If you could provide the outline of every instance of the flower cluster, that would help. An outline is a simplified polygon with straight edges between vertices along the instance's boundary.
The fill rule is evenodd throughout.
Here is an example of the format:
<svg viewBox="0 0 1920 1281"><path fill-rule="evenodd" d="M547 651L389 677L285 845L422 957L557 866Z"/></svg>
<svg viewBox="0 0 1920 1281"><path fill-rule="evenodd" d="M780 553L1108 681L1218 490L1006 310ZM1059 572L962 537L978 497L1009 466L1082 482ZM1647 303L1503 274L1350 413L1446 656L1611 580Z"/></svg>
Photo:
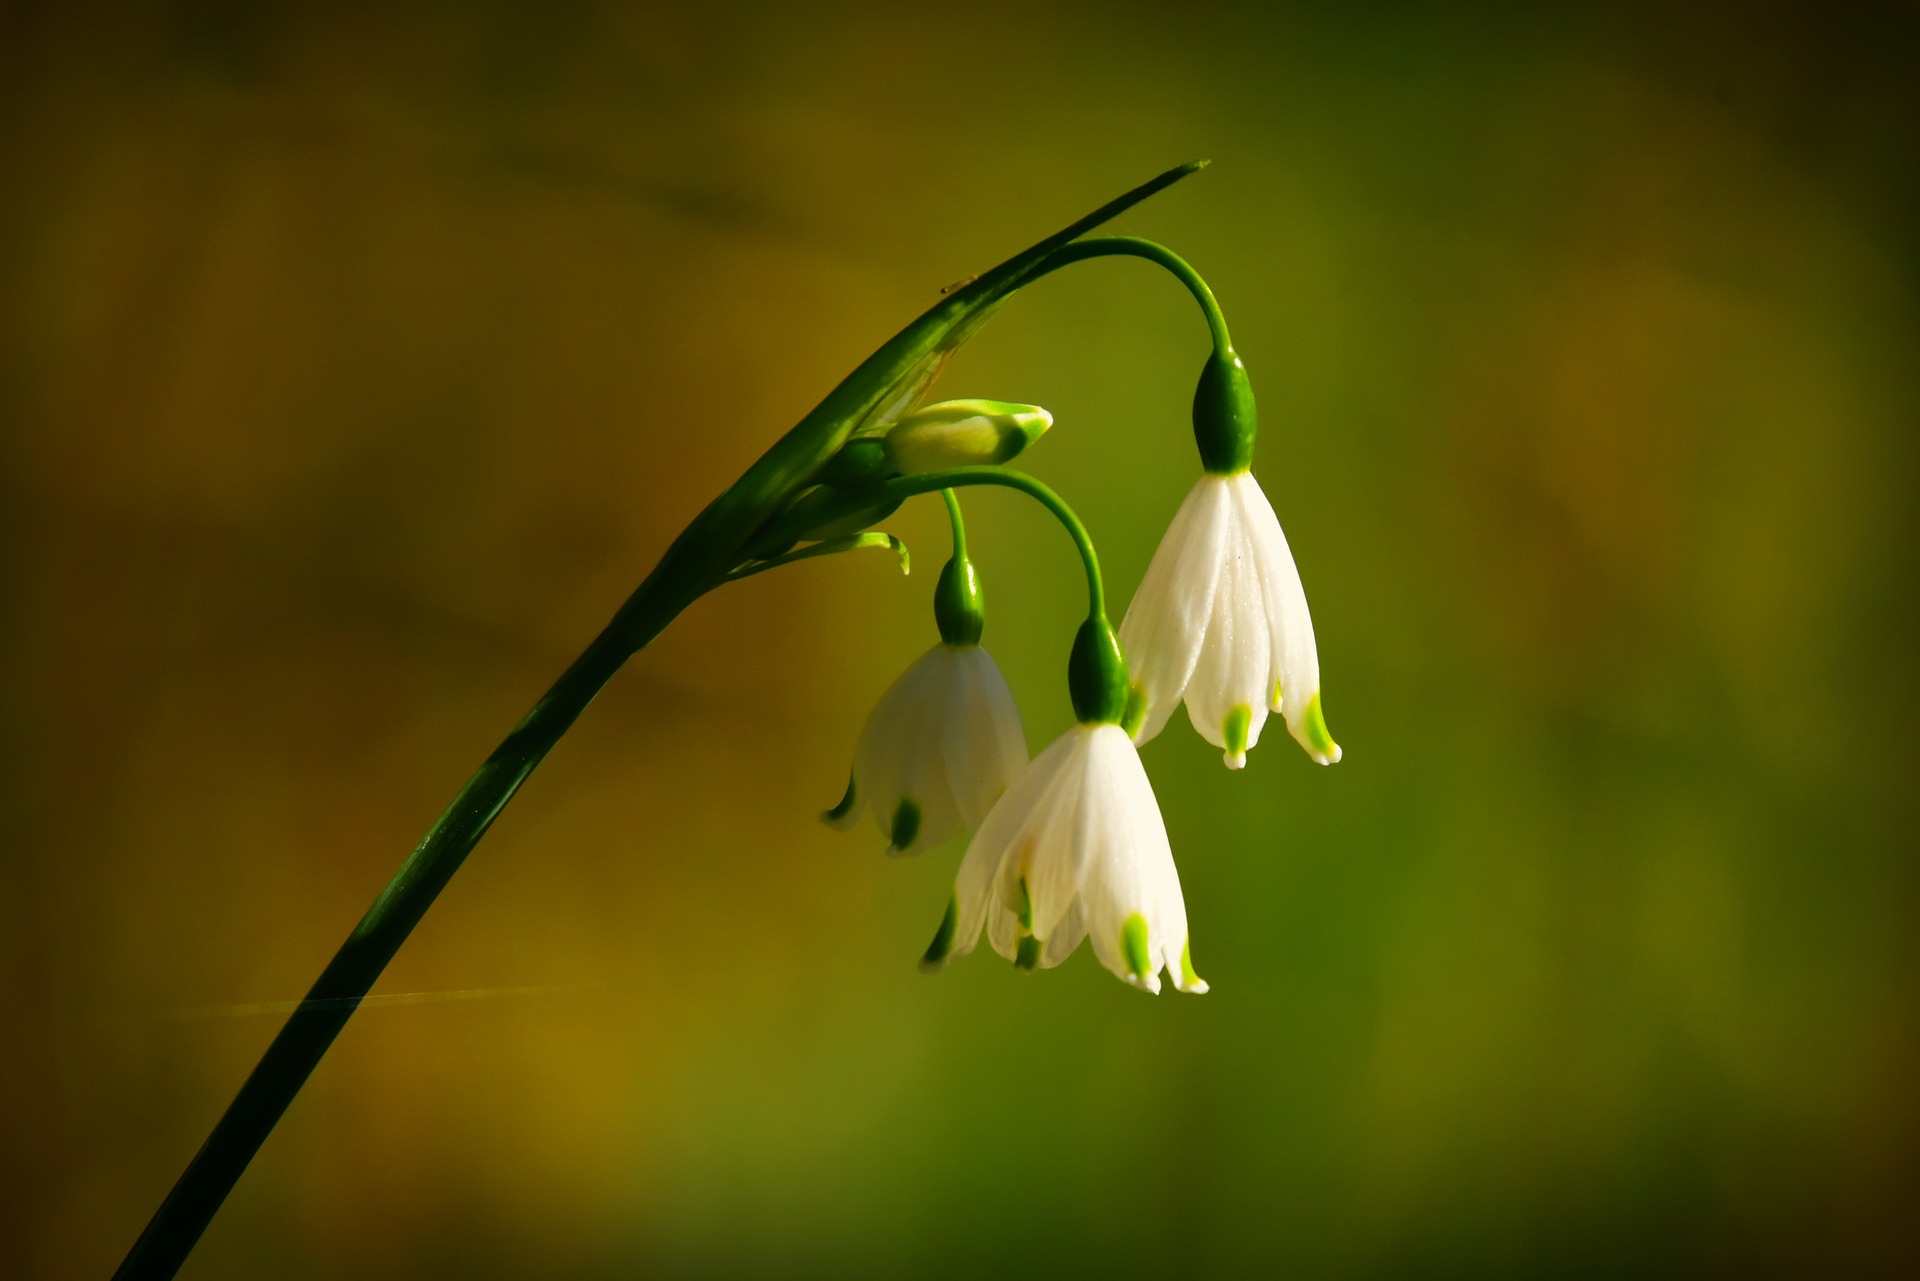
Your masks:
<svg viewBox="0 0 1920 1281"><path fill-rule="evenodd" d="M973 832L947 913L924 961L932 969L974 948L983 927L996 948L1024 969L1056 965L1088 938L1101 963L1134 986L1157 993L1163 971L1181 991L1206 991L1192 966L1183 898L1163 820L1136 749L1185 701L1193 724L1238 769L1273 711L1322 764L1340 759L1320 711L1317 659L1304 595L1273 510L1249 472L1255 435L1254 399L1211 290L1176 253L1147 239L1087 233L1207 165L1200 159L1163 172L990 269L943 289L941 299L877 349L696 516L596 638L489 756L390 880L277 1037L125 1259L117 1276L171 1277L348 1017L496 816L612 675L693 602L724 584L811 558L882 546L908 560L899 540L872 527L913 496L942 492L953 524L954 551L934 594L941 640L884 697L862 733L846 798L825 817L844 826L871 811L896 855L921 851L964 825ZM1146 259L1173 274L1201 305L1214 345L1194 396L1193 428L1205 474L1181 508L1118 634L1109 624L1097 558L1084 525L1044 483L1003 467L1052 425L1044 409L981 399L915 407L955 351L1020 289L1071 263L1117 255ZM985 483L1016 489L1044 504L1073 538L1085 569L1089 602L1067 666L1077 724L1030 764L1017 711L998 670L979 645L985 619L978 578L967 556L956 489Z"/></svg>
<svg viewBox="0 0 1920 1281"><path fill-rule="evenodd" d="M1101 964L1129 984L1157 994L1163 974L1181 992L1208 990L1193 968L1184 900L1164 821L1138 751L1184 702L1194 728L1240 770L1271 712L1280 714L1312 759L1327 765L1341 759L1321 713L1317 653L1305 593L1273 507L1250 471L1255 415L1246 372L1230 347L1216 347L1195 398L1195 432L1205 471L1176 514L1117 632L1107 622L1097 561L1084 529L1057 496L1030 476L996 469L1053 422L1043 409L986 401L944 402L878 427L863 464L842 464L863 486L896 474L884 499L941 486L951 517L955 549L934 596L941 639L885 692L862 730L846 795L824 819L845 828L870 811L895 856L920 852L964 827L972 832L947 911L922 963L930 971L974 950L983 928L994 949L1023 970L1056 966L1088 939ZM1010 484L1043 501L1076 538L1087 571L1091 604L1069 662L1069 683L1078 723L1029 763L1019 713L996 665L979 644L985 612L953 487L978 483Z"/></svg>

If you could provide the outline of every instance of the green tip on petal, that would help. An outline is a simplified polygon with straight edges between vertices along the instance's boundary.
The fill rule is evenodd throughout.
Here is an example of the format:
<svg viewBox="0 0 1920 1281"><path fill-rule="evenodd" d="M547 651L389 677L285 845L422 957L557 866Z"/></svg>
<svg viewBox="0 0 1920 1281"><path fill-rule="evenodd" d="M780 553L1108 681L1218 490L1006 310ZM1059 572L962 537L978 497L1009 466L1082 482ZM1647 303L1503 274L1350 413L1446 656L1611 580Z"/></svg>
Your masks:
<svg viewBox="0 0 1920 1281"><path fill-rule="evenodd" d="M1208 984L1195 973L1190 954L1190 939L1183 943L1180 959L1181 979L1181 987L1186 990L1198 993L1205 993L1208 989Z"/></svg>
<svg viewBox="0 0 1920 1281"><path fill-rule="evenodd" d="M1223 724L1223 737L1226 766L1232 770L1244 767L1252 716L1251 708L1245 704L1238 704L1230 710Z"/></svg>
<svg viewBox="0 0 1920 1281"><path fill-rule="evenodd" d="M889 854L903 854L912 846L919 833L922 817L920 807L910 798L902 798L895 810L891 824Z"/></svg>
<svg viewBox="0 0 1920 1281"><path fill-rule="evenodd" d="M821 814L821 821L837 827L844 826L852 814L856 803L857 795L856 777L851 774L844 796L837 805Z"/></svg>
<svg viewBox="0 0 1920 1281"><path fill-rule="evenodd" d="M1014 965L1017 969L1030 972L1038 968L1043 946L1042 941L1030 934L1019 939Z"/></svg>
<svg viewBox="0 0 1920 1281"><path fill-rule="evenodd" d="M942 968L950 953L953 945L957 926L957 895L951 898L934 937L919 963L923 971L932 972Z"/></svg>
<svg viewBox="0 0 1920 1281"><path fill-rule="evenodd" d="M1030 893L1025 879L1021 878L1016 883L1018 897L1015 907L1016 918L1021 929L1030 933L1032 929L1032 909Z"/></svg>
<svg viewBox="0 0 1920 1281"><path fill-rule="evenodd" d="M1308 748L1321 764L1337 763L1342 757L1342 750L1332 738L1326 724L1321 705L1320 695L1316 692L1309 701L1305 710L1303 727Z"/></svg>
<svg viewBox="0 0 1920 1281"><path fill-rule="evenodd" d="M1129 970L1135 978L1143 979L1150 973L1148 950L1148 925L1143 915L1135 912L1124 921L1121 932L1121 951Z"/></svg>

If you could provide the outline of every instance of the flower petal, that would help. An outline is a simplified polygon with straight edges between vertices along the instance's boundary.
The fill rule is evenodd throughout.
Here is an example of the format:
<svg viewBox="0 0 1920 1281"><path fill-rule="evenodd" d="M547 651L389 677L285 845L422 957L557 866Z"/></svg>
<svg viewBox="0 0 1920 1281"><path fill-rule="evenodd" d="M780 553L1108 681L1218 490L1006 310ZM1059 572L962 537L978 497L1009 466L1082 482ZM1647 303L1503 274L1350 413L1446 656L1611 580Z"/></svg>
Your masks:
<svg viewBox="0 0 1920 1281"><path fill-rule="evenodd" d="M1025 734L1016 704L1002 674L990 656L976 645L954 648L955 687L943 733L943 754L949 787L961 822L976 831L1001 795L1024 770L1028 761Z"/></svg>
<svg viewBox="0 0 1920 1281"><path fill-rule="evenodd" d="M964 956L974 948L991 909L999 906L997 899L1003 868L1009 857L1031 839L1035 825L1046 822L1063 769L1069 765L1079 746L1070 730L1038 756L993 807L969 844L956 879L957 916L952 955Z"/></svg>
<svg viewBox="0 0 1920 1281"><path fill-rule="evenodd" d="M1151 785L1132 745L1122 740L1117 746L1126 750L1104 753L1100 765L1117 780L1126 808L1123 843L1091 865L1084 888L1089 935L1101 963L1123 980L1153 992L1159 992L1158 970L1166 964L1169 944L1177 952L1187 936L1184 906L1164 824Z"/></svg>
<svg viewBox="0 0 1920 1281"><path fill-rule="evenodd" d="M1183 697L1201 653L1223 561L1231 498L1223 477L1203 476L1188 494L1162 540L1120 626L1119 637L1130 667L1132 682L1144 692L1144 715L1134 734L1135 743L1144 743L1158 734Z"/></svg>
<svg viewBox="0 0 1920 1281"><path fill-rule="evenodd" d="M1088 935L1085 911L1082 898L1076 896L1073 902L1045 940L1039 964L1041 968L1051 968L1058 965L1070 955Z"/></svg>
<svg viewBox="0 0 1920 1281"><path fill-rule="evenodd" d="M1228 768L1243 767L1247 748L1255 744L1267 715L1272 650L1267 603L1252 535L1240 504L1230 494L1219 580L1200 656L1184 696L1191 721L1202 737L1224 751ZM1224 482L1231 486L1240 478Z"/></svg>
<svg viewBox="0 0 1920 1281"><path fill-rule="evenodd" d="M1234 497L1252 539L1268 607L1275 685L1269 693L1269 707L1284 714L1290 731L1315 759L1326 765L1340 759L1340 750L1325 733L1323 720L1315 727L1313 712L1320 690L1320 675L1311 616L1296 565L1270 501L1249 472L1235 478Z"/></svg>
<svg viewBox="0 0 1920 1281"><path fill-rule="evenodd" d="M879 698L863 729L856 752L855 776L860 782L863 799L881 832L889 836L900 799L907 794L921 748L929 743L937 694L943 673L937 645L912 663Z"/></svg>
<svg viewBox="0 0 1920 1281"><path fill-rule="evenodd" d="M1046 796L1035 806L1003 863L997 890L998 900L1018 916L1019 933L1044 938L1078 889L1075 828L1086 808L1089 754L1097 728L1081 725L1069 730L1056 745L1066 744ZM1012 957L1002 937L995 937L995 948Z"/></svg>

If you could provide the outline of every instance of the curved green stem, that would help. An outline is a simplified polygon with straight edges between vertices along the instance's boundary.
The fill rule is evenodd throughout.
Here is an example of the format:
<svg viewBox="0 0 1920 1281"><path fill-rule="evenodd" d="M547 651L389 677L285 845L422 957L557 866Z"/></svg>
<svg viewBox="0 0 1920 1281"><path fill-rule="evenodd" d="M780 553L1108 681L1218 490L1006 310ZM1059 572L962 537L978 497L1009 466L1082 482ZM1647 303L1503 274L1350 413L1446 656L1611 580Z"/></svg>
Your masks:
<svg viewBox="0 0 1920 1281"><path fill-rule="evenodd" d="M1072 537L1083 564L1089 595L1089 619L1105 619L1104 588L1096 551L1085 527L1074 512L1055 491L1031 475L989 466L976 466L950 469L896 478L863 493L861 497L869 501L877 494L893 501L937 491L976 485L992 485L1014 489L1036 499L1053 515ZM949 496L950 511L957 511L957 500Z"/></svg>
<svg viewBox="0 0 1920 1281"><path fill-rule="evenodd" d="M965 528L961 510L957 497L951 488L941 489L941 494L949 516L952 541L952 554L955 560L965 560L967 556L967 548Z"/></svg>
<svg viewBox="0 0 1920 1281"><path fill-rule="evenodd" d="M1029 282L1075 262L1108 256L1133 256L1155 263L1172 273L1190 292L1203 312L1216 349L1223 352L1233 350L1224 316L1210 288L1199 274L1178 254L1157 242L1137 237L1110 236L1085 239L1068 244L1050 254L1034 272Z"/></svg>

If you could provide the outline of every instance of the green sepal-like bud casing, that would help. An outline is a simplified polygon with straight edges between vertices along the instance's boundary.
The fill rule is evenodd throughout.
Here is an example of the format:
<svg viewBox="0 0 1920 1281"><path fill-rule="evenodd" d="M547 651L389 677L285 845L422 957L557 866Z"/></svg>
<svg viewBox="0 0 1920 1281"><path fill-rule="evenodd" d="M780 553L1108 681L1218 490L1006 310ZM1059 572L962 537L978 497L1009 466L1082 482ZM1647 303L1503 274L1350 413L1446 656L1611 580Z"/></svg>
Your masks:
<svg viewBox="0 0 1920 1281"><path fill-rule="evenodd" d="M1257 431L1257 411L1249 377L1237 353L1230 348L1211 353L1198 382L1193 403L1193 431L1204 469L1214 475L1233 475L1250 469Z"/></svg>
<svg viewBox="0 0 1920 1281"><path fill-rule="evenodd" d="M1126 661L1114 631L1104 617L1089 618L1079 629L1070 655L1068 678L1070 694L1077 719L1083 724L1121 723L1126 713L1129 692Z"/></svg>
<svg viewBox="0 0 1920 1281"><path fill-rule="evenodd" d="M977 645L983 633L985 615L983 594L978 575L970 559L957 554L947 562L940 575L934 592L934 609L936 621L942 641L949 645Z"/></svg>
<svg viewBox="0 0 1920 1281"><path fill-rule="evenodd" d="M901 473L911 475L957 467L1002 464L1019 455L1052 424L1051 414L1036 406L976 399L943 402L917 410L899 420L883 438L888 458Z"/></svg>

